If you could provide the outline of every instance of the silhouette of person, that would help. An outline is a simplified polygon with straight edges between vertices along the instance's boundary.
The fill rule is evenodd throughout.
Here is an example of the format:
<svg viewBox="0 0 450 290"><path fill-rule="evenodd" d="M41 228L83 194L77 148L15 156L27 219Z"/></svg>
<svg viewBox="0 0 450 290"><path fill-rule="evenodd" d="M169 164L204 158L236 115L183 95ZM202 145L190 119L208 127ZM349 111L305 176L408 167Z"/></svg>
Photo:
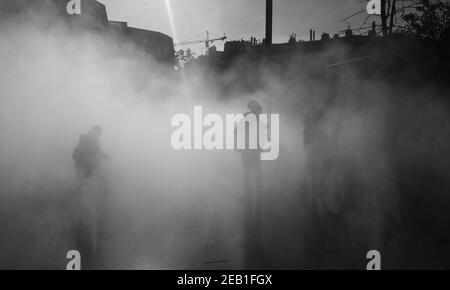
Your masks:
<svg viewBox="0 0 450 290"><path fill-rule="evenodd" d="M81 135L79 141L78 146L75 148L72 156L75 162L75 166L79 177L89 178L97 168L103 158L108 156L102 152L100 141L103 129L100 126L96 125L86 134Z"/></svg>
<svg viewBox="0 0 450 290"><path fill-rule="evenodd" d="M263 111L262 107L256 100L250 100L248 105L249 112L244 113L245 118L250 114L255 115L257 123L257 130L250 130L249 125L245 126L245 150L238 150L241 154L243 169L245 189L244 206L244 219L246 263L246 267L253 268L262 266L263 262L263 253L261 232L262 206L262 193L261 178L262 174L261 165L261 154L262 150L259 141L259 130L262 125L267 129L267 124L260 123L259 118ZM249 149L250 138L257 138L257 149ZM237 127L235 133L235 138L237 135Z"/></svg>
<svg viewBox="0 0 450 290"><path fill-rule="evenodd" d="M78 211L78 230L76 238L80 248L91 254L86 257L90 263L92 260L92 254L98 252L98 236L100 228L100 223L104 209L105 200L107 188L105 182L99 169L102 159L110 157L103 153L101 148L100 139L103 131L101 127L96 125L86 134L81 135L77 146L74 150L72 155L77 172L77 183L76 187Z"/></svg>

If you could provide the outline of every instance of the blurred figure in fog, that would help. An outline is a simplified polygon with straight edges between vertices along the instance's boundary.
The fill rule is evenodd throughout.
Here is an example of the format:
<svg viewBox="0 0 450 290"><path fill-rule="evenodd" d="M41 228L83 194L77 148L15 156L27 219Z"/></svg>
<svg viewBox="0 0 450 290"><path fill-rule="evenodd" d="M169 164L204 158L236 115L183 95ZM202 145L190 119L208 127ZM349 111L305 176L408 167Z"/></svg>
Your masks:
<svg viewBox="0 0 450 290"><path fill-rule="evenodd" d="M246 268L262 267L264 262L261 229L262 194L261 177L262 173L261 166L261 154L262 150L259 145L259 129L262 125L267 131L267 124L260 123L259 118L263 111L262 106L255 100L250 100L248 104L249 111L244 114L244 118L250 114L255 115L257 122L257 127L256 132L252 132L247 124L245 127L245 150L239 150L242 158L245 188L244 215L246 264ZM250 138L257 138L257 149L249 149L249 142ZM235 130L235 143L237 139L237 127Z"/></svg>
<svg viewBox="0 0 450 290"><path fill-rule="evenodd" d="M303 212L307 217L305 220L305 231L306 259L309 263L322 264L329 264L333 261L326 260L332 258L334 254L343 252L342 246L343 234L343 210L344 192L342 176L342 167L340 164L338 148L336 141L339 133L339 124L328 121L326 111L320 106L311 108L306 113L304 120L304 130L303 134L305 155L305 172L304 181L305 191L303 203Z"/></svg>
<svg viewBox="0 0 450 290"><path fill-rule="evenodd" d="M87 178L91 177L94 171L98 166L103 158L108 156L102 152L100 141L103 129L100 126L96 125L87 134L81 135L78 146L75 148L72 156L74 160L77 171L78 176L81 177Z"/></svg>
<svg viewBox="0 0 450 290"><path fill-rule="evenodd" d="M76 194L76 202L77 208L76 212L77 220L77 234L76 239L80 249L92 254L98 251L98 240L101 218L105 211L105 207L107 190L107 185L100 167L102 160L110 157L102 151L100 140L103 131L101 127L97 125L92 127L88 134L80 136L79 142L73 153L72 157L74 161L77 173Z"/></svg>
<svg viewBox="0 0 450 290"><path fill-rule="evenodd" d="M304 134L303 132L304 147L307 149L311 148L315 143L320 141L322 130L321 126L323 122L325 111L321 108L317 109L310 109L306 112L304 120Z"/></svg>

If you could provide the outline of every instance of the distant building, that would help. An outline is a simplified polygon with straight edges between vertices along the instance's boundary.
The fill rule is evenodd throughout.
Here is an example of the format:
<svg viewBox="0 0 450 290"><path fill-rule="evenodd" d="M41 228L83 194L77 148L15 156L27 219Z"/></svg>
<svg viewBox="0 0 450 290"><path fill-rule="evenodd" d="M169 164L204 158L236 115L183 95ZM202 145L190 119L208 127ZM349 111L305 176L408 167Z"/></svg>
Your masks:
<svg viewBox="0 0 450 290"><path fill-rule="evenodd" d="M103 4L95 0L80 0L80 14L75 13L70 16L67 11L67 6L70 0L0 0L0 22L15 20L19 21L32 21L37 19L52 24L57 20L62 20L75 30L84 31L99 32L109 36L116 37L118 42L134 44L138 48L153 56L156 61L170 65L175 63L173 39L169 36L158 32L129 27L126 22L120 22L108 21L106 9Z"/></svg>

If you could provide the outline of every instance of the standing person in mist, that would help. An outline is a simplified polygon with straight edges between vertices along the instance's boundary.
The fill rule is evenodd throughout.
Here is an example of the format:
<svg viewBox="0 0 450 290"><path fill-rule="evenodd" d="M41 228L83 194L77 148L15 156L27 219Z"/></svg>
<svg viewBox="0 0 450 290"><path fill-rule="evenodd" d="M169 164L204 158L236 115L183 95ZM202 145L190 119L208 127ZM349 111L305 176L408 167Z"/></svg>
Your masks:
<svg viewBox="0 0 450 290"><path fill-rule="evenodd" d="M75 162L77 174L77 179L76 196L78 208L77 212L79 229L77 240L84 245L86 245L89 251L93 253L97 252L98 248L98 237L101 217L104 212L105 197L106 191L106 183L103 177L100 166L102 160L110 157L102 151L100 140L103 131L101 127L96 124L88 133L81 136L78 144L74 150L72 157Z"/></svg>
<svg viewBox="0 0 450 290"><path fill-rule="evenodd" d="M263 124L259 122L259 116L263 111L262 106L255 100L250 100L248 106L249 112L244 113L244 117L253 114L256 116L257 124L257 128L255 132L251 132L249 126L245 126L245 150L239 150L242 160L245 186L244 217L244 232L245 251L246 255L245 262L247 268L261 267L264 263L262 240L261 216L262 212L262 191L261 178L262 174L261 165L261 150L259 142L259 127L264 126L267 130L267 124ZM249 138L257 138L258 144L257 149L249 149ZM235 130L235 142L237 139L237 127ZM256 133L256 136L251 136L253 133Z"/></svg>
<svg viewBox="0 0 450 290"><path fill-rule="evenodd" d="M97 169L100 163L103 158L108 156L102 152L100 141L103 129L97 125L92 127L88 134L85 134L80 137L78 146L75 148L72 156L75 162L78 177L86 178L90 178L95 170Z"/></svg>
<svg viewBox="0 0 450 290"><path fill-rule="evenodd" d="M340 227L341 207L342 205L340 177L337 166L337 154L334 149L335 145L327 127L326 118L326 113L323 107L313 107L305 114L303 138L306 157L305 164L305 189L306 191L303 212L307 214L305 233L307 259L311 259L311 262L327 263L326 259L329 249L337 250L338 236L337 232Z"/></svg>

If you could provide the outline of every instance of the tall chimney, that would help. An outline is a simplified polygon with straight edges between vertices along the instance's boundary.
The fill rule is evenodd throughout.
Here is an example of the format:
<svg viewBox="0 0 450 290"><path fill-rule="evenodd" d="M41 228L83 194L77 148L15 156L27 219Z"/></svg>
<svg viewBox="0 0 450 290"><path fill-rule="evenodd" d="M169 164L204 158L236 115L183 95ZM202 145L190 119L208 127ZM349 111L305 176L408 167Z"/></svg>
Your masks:
<svg viewBox="0 0 450 290"><path fill-rule="evenodd" d="M273 13L273 0L266 0L266 44L267 46L271 46L272 44L272 33Z"/></svg>

